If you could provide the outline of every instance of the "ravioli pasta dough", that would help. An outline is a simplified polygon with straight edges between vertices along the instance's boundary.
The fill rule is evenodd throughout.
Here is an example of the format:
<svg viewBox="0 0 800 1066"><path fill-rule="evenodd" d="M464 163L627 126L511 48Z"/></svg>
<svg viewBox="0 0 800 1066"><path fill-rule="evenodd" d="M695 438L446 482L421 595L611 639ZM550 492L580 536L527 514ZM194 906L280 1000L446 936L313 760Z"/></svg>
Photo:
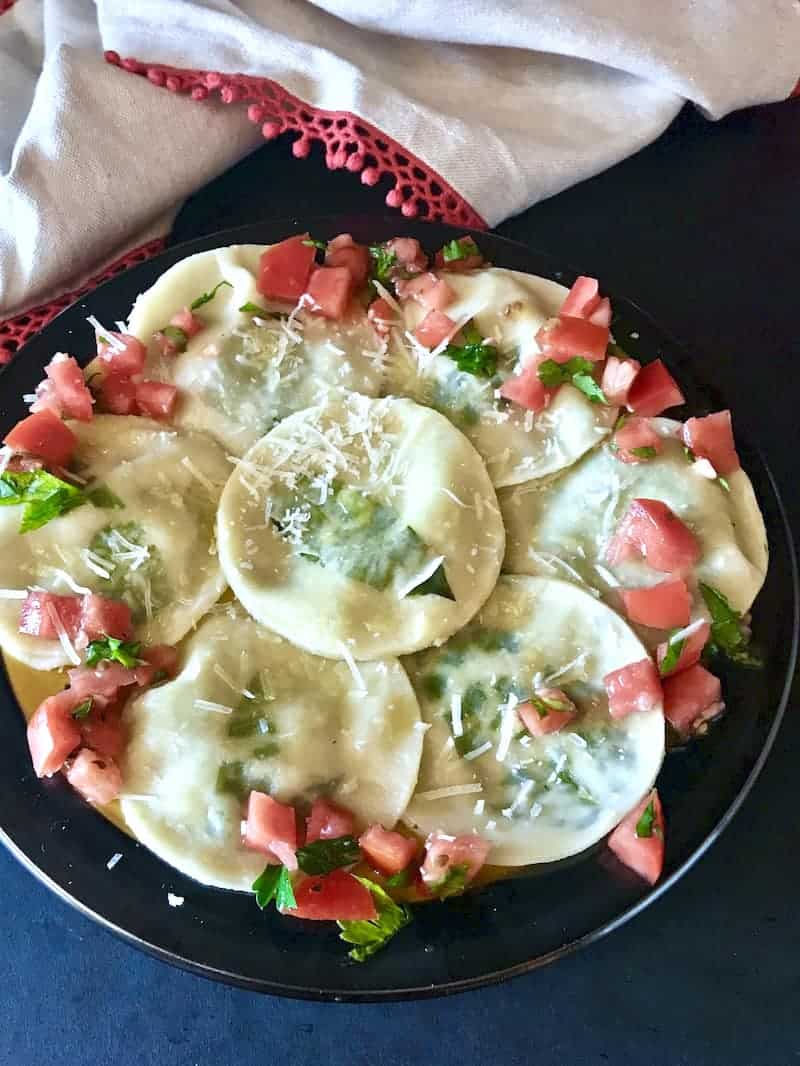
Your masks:
<svg viewBox="0 0 800 1066"><path fill-rule="evenodd" d="M241 842L242 805L251 788L270 793L281 802L298 803L324 793L348 808L363 825L379 822L390 828L403 812L416 782L423 737L417 702L404 670L395 659L362 663L355 678L346 664L309 655L258 625L233 605L218 608L199 628L186 647L181 671L175 680L143 694L128 705L125 715L130 736L122 772L125 786L121 810L138 839L171 865L206 884L247 891L264 866L264 855L245 849Z"/></svg>
<svg viewBox="0 0 800 1066"><path fill-rule="evenodd" d="M513 866L552 861L579 852L604 837L641 798L655 780L664 755L664 718L660 707L616 720L610 718L603 679L607 673L644 658L647 652L627 624L610 609L574 585L553 579L503 576L474 623L443 646L420 654L405 662L420 700L423 719L431 726L426 734L418 787L403 820L420 835L437 830L454 835L475 831L492 844L491 863ZM580 712L567 729L534 739L522 726L515 708L542 684L560 687L574 700Z"/></svg>
<svg viewBox="0 0 800 1066"><path fill-rule="evenodd" d="M135 638L149 644L176 643L206 613L225 588L214 545L214 522L218 499L231 468L219 446L206 435L177 431L143 418L99 415L91 423L69 423L78 440L74 464L87 484L86 491L97 503L87 502L23 536L19 535L20 507L0 507L0 586L8 590L36 587L64 595L89 591L130 604L135 625ZM19 633L20 599L1 598L0 603L0 639L6 652L38 669L50 669L71 663L60 642Z"/></svg>
<svg viewBox="0 0 800 1066"><path fill-rule="evenodd" d="M504 548L504 531L493 488L476 450L442 416L404 399L371 400L352 394L289 417L245 454L225 487L219 508L218 535L221 565L236 596L254 618L306 650L326 656L361 660L413 651L447 638L474 615L494 587Z"/></svg>
<svg viewBox="0 0 800 1066"><path fill-rule="evenodd" d="M444 354L430 355L408 336L424 317L424 309L410 300L403 305L403 335L394 334L388 389L437 409L467 435L485 461L495 486L512 485L548 475L571 465L609 433L616 416L616 408L593 404L572 386L561 388L547 409L536 415L497 397L500 375L489 379L460 371L454 361ZM474 322L481 335L497 347L503 378L540 352L534 336L542 325L557 312L568 292L562 285L536 276L491 267L468 275L443 274L457 297L446 313L456 323Z"/></svg>
<svg viewBox="0 0 800 1066"><path fill-rule="evenodd" d="M148 345L147 376L169 382L179 387L181 399L176 416L177 424L209 432L238 456L288 414L319 402L330 388L344 388L375 396L382 386L385 344L378 339L362 308L354 308L343 322L334 322L299 311L288 317L286 305L267 301L256 289L260 255L268 245L238 245L204 252L185 258L165 272L152 287L138 297L129 320L129 331ZM185 353L161 356L153 337L175 313L218 286L215 296L195 312L207 327L188 340Z"/></svg>

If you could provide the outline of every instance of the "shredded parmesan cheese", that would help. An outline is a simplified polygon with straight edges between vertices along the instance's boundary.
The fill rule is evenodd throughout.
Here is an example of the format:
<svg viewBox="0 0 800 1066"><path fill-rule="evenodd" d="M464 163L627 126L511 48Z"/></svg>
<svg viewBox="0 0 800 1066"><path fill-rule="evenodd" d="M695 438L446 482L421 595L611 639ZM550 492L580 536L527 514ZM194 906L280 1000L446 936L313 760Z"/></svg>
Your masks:
<svg viewBox="0 0 800 1066"><path fill-rule="evenodd" d="M457 796L473 794L479 793L483 791L483 786L479 783L455 785L432 790L419 792L417 794L417 799L428 800L432 801Z"/></svg>
<svg viewBox="0 0 800 1066"><path fill-rule="evenodd" d="M475 760L490 750L493 746L491 741L486 741L485 743L465 754L463 758L468 761Z"/></svg>
<svg viewBox="0 0 800 1066"><path fill-rule="evenodd" d="M230 677L218 663L214 665L213 673L218 677L230 688L238 694L248 699L254 699L256 695L247 689L242 687Z"/></svg>
<svg viewBox="0 0 800 1066"><path fill-rule="evenodd" d="M363 676L360 671L350 650L343 640L338 643L344 660L356 684L356 689L359 695L367 695L367 686Z"/></svg>
<svg viewBox="0 0 800 1066"><path fill-rule="evenodd" d="M502 714L498 746L495 755L496 761L503 762L507 756L512 738L514 726L516 719L516 708L519 702L517 697L512 693L508 697L507 702L500 707Z"/></svg>
<svg viewBox="0 0 800 1066"><path fill-rule="evenodd" d="M452 732L454 737L461 737L463 734L462 709L462 699L461 694L454 694L452 698L451 707Z"/></svg>
<svg viewBox="0 0 800 1066"><path fill-rule="evenodd" d="M52 568L52 572L58 580L62 582L73 592L78 595L91 595L93 590L77 584L71 576L64 570L57 568Z"/></svg>
<svg viewBox="0 0 800 1066"><path fill-rule="evenodd" d="M100 577L105 580L110 580L111 575L111 571L115 568L113 563L108 562L105 558L97 555L88 548L81 549L81 558L88 569ZM110 571L107 567L111 567Z"/></svg>
<svg viewBox="0 0 800 1066"><path fill-rule="evenodd" d="M28 590L0 589L0 599L26 599L28 595Z"/></svg>
<svg viewBox="0 0 800 1066"><path fill-rule="evenodd" d="M216 494L216 487L213 482L202 473L193 462L188 455L181 458L181 463L198 482L203 485L210 494Z"/></svg>
<svg viewBox="0 0 800 1066"><path fill-rule="evenodd" d="M73 665L78 666L81 664L81 659L70 639L59 615L52 603L47 603L46 606L48 617L56 630L59 641L66 656Z"/></svg>
<svg viewBox="0 0 800 1066"><path fill-rule="evenodd" d="M117 852L109 859L106 865L109 871L113 869L123 857L122 853Z"/></svg>
<svg viewBox="0 0 800 1066"><path fill-rule="evenodd" d="M100 323L96 317L92 316L87 316L87 322L94 328L97 338L102 340L107 343L112 349L118 352L125 351L125 344L116 337Z"/></svg>
<svg viewBox="0 0 800 1066"><path fill-rule="evenodd" d="M194 709L227 715L233 714L233 708L223 704L199 698L194 698L193 703Z"/></svg>

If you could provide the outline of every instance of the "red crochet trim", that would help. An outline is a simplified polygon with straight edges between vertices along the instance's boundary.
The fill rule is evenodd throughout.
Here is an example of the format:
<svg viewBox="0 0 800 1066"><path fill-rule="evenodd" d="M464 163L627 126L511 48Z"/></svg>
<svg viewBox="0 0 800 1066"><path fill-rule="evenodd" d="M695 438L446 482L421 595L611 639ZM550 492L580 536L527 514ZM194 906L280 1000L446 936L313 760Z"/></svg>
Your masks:
<svg viewBox="0 0 800 1066"><path fill-rule="evenodd" d="M307 158L314 141L324 144L326 165L330 169L344 169L360 173L363 184L373 186L386 176L394 179L394 186L386 195L387 206L399 209L406 218L421 217L477 229L487 229L487 222L438 173L376 127L349 112L323 110L309 105L270 79L245 75L182 69L156 64L146 64L134 58L121 59L118 53L109 50L104 54L108 62L177 93L189 93L194 100L204 100L214 91L225 104L248 103L247 117L260 126L264 138L270 140L287 131L300 134L291 147L296 158Z"/></svg>
<svg viewBox="0 0 800 1066"><path fill-rule="evenodd" d="M79 288L69 291L50 301L28 310L4 321L0 322L0 364L8 363L19 348L36 333L49 323L54 317L72 303L101 283L119 274L128 268L144 261L161 251L165 244L165 237L157 238L129 251L109 265L102 271L89 279Z"/></svg>
<svg viewBox="0 0 800 1066"><path fill-rule="evenodd" d="M4 14L12 8L16 2L16 0L0 0L0 15Z"/></svg>

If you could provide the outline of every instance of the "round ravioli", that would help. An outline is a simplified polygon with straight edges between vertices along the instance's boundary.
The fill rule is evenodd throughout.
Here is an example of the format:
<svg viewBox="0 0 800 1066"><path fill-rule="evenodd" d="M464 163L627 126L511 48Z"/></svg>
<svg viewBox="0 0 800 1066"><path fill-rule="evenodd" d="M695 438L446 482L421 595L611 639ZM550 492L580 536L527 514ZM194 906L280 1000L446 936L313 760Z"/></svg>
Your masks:
<svg viewBox="0 0 800 1066"><path fill-rule="evenodd" d="M541 326L557 313L568 292L562 285L536 276L498 268L490 268L467 274L446 274L447 283L456 292L456 300L445 311L456 324L472 322L480 334L498 349L498 372L489 378L461 371L454 360L444 353L432 355L410 336L427 312L411 299L403 306L404 332L394 330L388 378L388 390L437 409L468 436L485 461L495 486L512 485L548 475L569 466L608 434L616 416L616 409L592 403L572 385L562 387L546 409L537 415L499 397L498 388L519 364L524 366L540 350L534 337Z"/></svg>
<svg viewBox="0 0 800 1066"><path fill-rule="evenodd" d="M345 664L309 655L254 622L233 604L215 610L186 645L182 669L176 679L136 698L124 711L130 738L124 756L122 811L136 837L165 861L205 884L247 891L264 866L265 856L242 846L241 822L250 790L266 792L282 802L302 805L323 794L343 804L365 825L376 822L391 828L407 805L417 779L423 736L417 701L403 668L393 659L362 664L355 677Z"/></svg>
<svg viewBox="0 0 800 1066"><path fill-rule="evenodd" d="M99 416L89 423L69 423L78 440L73 465L85 482L86 502L31 532L20 534L21 507L0 507L0 584L7 594L0 601L0 643L9 654L40 670L67 665L71 659L59 641L28 636L18 631L21 601L7 595L33 587L64 595L91 592L127 602L131 608L137 641L175 644L219 598L226 585L216 555L214 526L218 500L231 468L220 446L206 435L173 430L141 417Z"/></svg>
<svg viewBox="0 0 800 1066"><path fill-rule="evenodd" d="M212 433L232 454L239 455L290 413L319 402L330 388L344 388L375 396L382 385L386 346L377 336L361 308L354 309L346 319L336 323L298 309L287 315L286 306L266 300L256 289L260 255L268 245L240 245L220 248L190 256L167 270L152 287L136 299L127 330L148 346L147 377L172 383L181 390L175 423ZM186 341L185 351L172 355L161 355L153 334L165 328L176 313L211 292L215 295L193 312L206 327Z"/></svg>
<svg viewBox="0 0 800 1066"><path fill-rule="evenodd" d="M403 399L373 400L354 394L330 397L325 404L288 417L241 458L222 495L218 523L219 561L242 606L257 620L308 651L335 658L365 659L414 651L446 639L472 617L493 589L502 559L505 537L495 493L484 466L470 442L437 413Z"/></svg>
<svg viewBox="0 0 800 1066"><path fill-rule="evenodd" d="M650 586L665 580L665 575L651 568L644 559L630 559L611 567L605 557L608 544L633 498L662 500L694 533L702 551L693 572L694 578L719 590L738 612L748 611L765 579L768 561L766 530L750 480L741 468L727 477L729 491L698 473L699 468L687 460L682 443L674 436L680 424L670 419L652 419L652 425L663 439L661 453L640 463L622 463L606 444L560 475L540 482L533 482L499 493L507 531L507 549L504 568L508 573L550 575L583 582L616 604L616 588Z"/></svg>
<svg viewBox="0 0 800 1066"><path fill-rule="evenodd" d="M664 755L664 721L661 707L614 720L610 717L603 681L605 674L646 657L645 648L624 621L609 608L568 582L544 578L504 577L474 623L440 648L421 653L406 662L429 730L426 734L418 787L403 820L422 835L436 831L456 835L475 831L491 843L490 863L515 866L556 860L582 851L606 835L649 789L656 777ZM560 731L534 738L523 726L516 708L542 686L557 686L577 705L578 715Z"/></svg>

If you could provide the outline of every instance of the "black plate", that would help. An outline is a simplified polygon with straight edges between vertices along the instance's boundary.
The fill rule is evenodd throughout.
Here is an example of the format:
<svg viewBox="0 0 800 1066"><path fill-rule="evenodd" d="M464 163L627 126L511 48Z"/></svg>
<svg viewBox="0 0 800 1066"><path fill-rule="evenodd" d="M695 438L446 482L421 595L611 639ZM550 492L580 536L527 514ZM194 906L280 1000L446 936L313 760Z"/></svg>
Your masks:
<svg viewBox="0 0 800 1066"><path fill-rule="evenodd" d="M771 558L768 578L753 610L753 627L766 652L766 668L758 673L730 669L722 678L729 712L702 742L669 755L658 781L668 821L665 877L652 891L618 866L603 846L452 902L416 907L415 920L386 950L364 965L350 963L335 930L323 923L299 923L270 912L261 915L250 896L206 888L173 870L93 811L59 777L40 783L31 772L22 718L4 673L0 679L2 718L0 754L0 837L25 866L65 900L138 947L196 973L265 992L312 999L357 1000L396 999L445 994L501 980L545 964L612 931L663 893L698 859L731 820L761 770L784 712L796 660L798 633L798 578L790 533L775 483L761 456L743 439L739 451L757 492L769 533ZM1 433L26 413L21 394L32 392L53 352L66 349L85 363L93 355L93 332L84 319L92 313L106 324L127 316L133 300L169 266L188 254L232 243L269 243L307 227L320 239L348 230L359 240L376 241L400 234L418 237L429 251L465 231L389 218L360 217L259 223L185 243L111 280L69 308L29 342L0 377ZM659 355L672 367L687 394L689 411L699 414L724 406L724 399L695 380L687 352L633 303L614 296L614 333L631 354L647 360ZM492 235L474 233L483 251L495 264L551 277L569 285L576 274L542 253ZM186 898L182 907L168 906L167 891ZM105 864L116 851L124 857L111 872Z"/></svg>

